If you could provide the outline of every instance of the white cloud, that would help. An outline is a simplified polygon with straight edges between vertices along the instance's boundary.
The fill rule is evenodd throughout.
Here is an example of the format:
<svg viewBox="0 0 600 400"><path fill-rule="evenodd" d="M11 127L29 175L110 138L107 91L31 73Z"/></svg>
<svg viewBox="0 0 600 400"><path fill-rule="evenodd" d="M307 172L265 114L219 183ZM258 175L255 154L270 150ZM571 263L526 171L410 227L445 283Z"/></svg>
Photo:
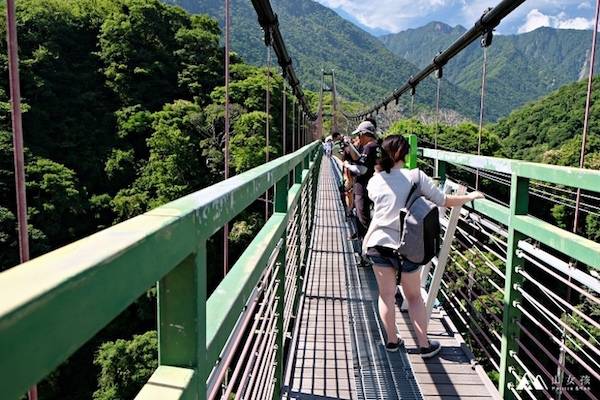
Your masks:
<svg viewBox="0 0 600 400"><path fill-rule="evenodd" d="M590 18L589 20L582 17L578 17L559 21L558 26L556 27L563 29L593 30L593 22Z"/></svg>
<svg viewBox="0 0 600 400"><path fill-rule="evenodd" d="M451 8L454 6L462 4L464 0L376 0L372 1L350 0L316 0L320 3L331 8L339 8L352 15L361 23L371 28L381 28L395 32L405 29L411 26L410 21L418 20L434 13Z"/></svg>
<svg viewBox="0 0 600 400"><path fill-rule="evenodd" d="M453 25L460 24L468 28L472 27L475 22L482 14L486 8L495 6L500 0L345 0L315 0L329 8L340 9L351 15L360 23L370 28L380 28L388 31L395 32L424 25L430 21L437 20ZM542 26L568 29L592 29L591 22L593 11L593 0L528 0L504 20L498 28L498 33L506 33L527 32Z"/></svg>
<svg viewBox="0 0 600 400"><path fill-rule="evenodd" d="M533 9L527 14L525 23L518 28L518 33L523 33L531 31L541 27L550 27L564 29L593 29L593 20L580 17L569 18L563 11L556 15L548 15L543 13L537 9Z"/></svg>
<svg viewBox="0 0 600 400"><path fill-rule="evenodd" d="M593 8L591 2L589 1L582 1L577 7L577 9L582 10L589 10Z"/></svg>

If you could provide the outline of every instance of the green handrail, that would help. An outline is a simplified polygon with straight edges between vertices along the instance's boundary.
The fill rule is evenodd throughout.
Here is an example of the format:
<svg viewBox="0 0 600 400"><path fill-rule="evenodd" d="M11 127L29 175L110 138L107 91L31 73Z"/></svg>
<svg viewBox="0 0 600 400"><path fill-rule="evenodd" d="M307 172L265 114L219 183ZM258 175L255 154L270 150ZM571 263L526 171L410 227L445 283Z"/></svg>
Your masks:
<svg viewBox="0 0 600 400"><path fill-rule="evenodd" d="M512 354L516 354L519 347L517 341L520 335L519 322L522 314L516 305L522 300L519 288L523 285L523 276L517 272L523 265L523 259L517 255L519 241L531 238L595 269L600 271L600 244L571 232L562 229L528 214L529 192L529 181L534 180L596 192L600 192L600 171L527 162L523 161L481 156L422 148L420 152L421 156L437 160L440 171L446 171L447 163L500 172L512 175L509 208L485 199L474 201L474 210L490 219L508 227L507 258L505 273L504 304L499 389L502 398L513 399L514 395L510 389L515 387L515 378L510 369L518 369L518 365Z"/></svg>
<svg viewBox="0 0 600 400"><path fill-rule="evenodd" d="M3 399L16 399L65 360L150 287L159 282L159 367L137 398L202 398L206 396L206 379L241 311L251 289L270 254L284 234L290 207L301 195L303 187L319 165L321 151L318 143L312 143L295 152L177 200L42 256L0 274L0 385ZM274 185L276 189L275 212L210 299L206 300L206 240ZM282 190L288 191L288 176L293 170L295 179L289 194L281 195Z"/></svg>

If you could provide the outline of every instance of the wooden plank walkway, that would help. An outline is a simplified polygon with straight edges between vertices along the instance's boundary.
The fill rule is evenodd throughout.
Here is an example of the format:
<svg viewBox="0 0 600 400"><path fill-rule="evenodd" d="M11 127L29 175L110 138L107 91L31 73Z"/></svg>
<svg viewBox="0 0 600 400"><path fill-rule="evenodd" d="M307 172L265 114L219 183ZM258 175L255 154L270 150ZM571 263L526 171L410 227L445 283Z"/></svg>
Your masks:
<svg viewBox="0 0 600 400"><path fill-rule="evenodd" d="M303 307L297 332L295 354L284 392L284 398L312 400L352 399L358 400L423 398L428 400L447 399L489 400L500 397L481 368L474 363L472 355L442 309L435 309L429 326L430 337L442 343L443 348L438 357L425 361L417 354L414 332L407 313L397 308L397 323L399 334L406 342L406 351L389 354L384 351L376 311L377 294L375 280L370 268L360 268L356 266L357 257L349 240L351 229L345 218L339 194L334 166L324 157L320 176L315 225L308 261Z"/></svg>

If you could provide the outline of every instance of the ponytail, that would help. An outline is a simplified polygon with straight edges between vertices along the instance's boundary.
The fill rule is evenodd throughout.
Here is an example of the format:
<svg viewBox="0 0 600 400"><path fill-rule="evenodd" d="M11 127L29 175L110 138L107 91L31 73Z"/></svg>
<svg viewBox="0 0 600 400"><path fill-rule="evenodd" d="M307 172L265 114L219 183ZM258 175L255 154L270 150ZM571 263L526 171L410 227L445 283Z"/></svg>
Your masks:
<svg viewBox="0 0 600 400"><path fill-rule="evenodd" d="M385 171L386 173L390 173L391 169L395 164L394 160L393 160L387 152L383 151L381 155L378 159L376 163L376 170L379 172Z"/></svg>

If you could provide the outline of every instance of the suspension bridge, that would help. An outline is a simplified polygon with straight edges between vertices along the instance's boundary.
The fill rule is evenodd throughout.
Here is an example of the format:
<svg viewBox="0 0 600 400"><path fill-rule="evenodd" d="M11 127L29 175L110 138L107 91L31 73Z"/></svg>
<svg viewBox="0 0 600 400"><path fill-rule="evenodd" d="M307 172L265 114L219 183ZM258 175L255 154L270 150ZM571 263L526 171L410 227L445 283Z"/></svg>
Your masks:
<svg viewBox="0 0 600 400"><path fill-rule="evenodd" d="M443 345L441 353L431 360L422 360L417 351L415 335L399 294L397 308L398 332L406 344L398 353L386 353L377 310L377 289L371 269L360 266L359 244L352 238L355 228L346 216L339 189L342 171L336 159L323 156L319 140L323 135L324 91L332 91L332 130L340 129L340 117L351 123L376 114L406 93L414 95L420 83L434 73L438 79L436 108L439 108L439 84L445 64L472 42L480 39L484 49L491 45L493 29L524 1L504 0L484 14L469 31L433 59L432 63L376 105L356 115L346 114L339 105L334 72L323 71L319 108L311 112L269 1L252 0L269 49L273 50L288 84L283 94L295 97L293 110L284 110L284 117L293 119L293 131L284 133L284 155L239 175L227 179L35 259L28 260L16 30L13 1L8 1L9 55L22 264L0 274L0 398L17 400L27 391L31 400L38 397L35 385L153 285L158 287L158 367L135 399L459 399L584 399L598 399L600 384L599 318L589 308L600 306L600 244L584 237L577 228L578 213L600 211L600 172L483 156L444 148L410 135L409 169L419 167L435 177L447 193L480 188L483 180L503 188L505 195L476 201L462 208L442 210L443 244L439 254L421 273L422 290L430 317L429 334ZM267 222L230 268L225 244L225 277L212 294L207 296L207 241L223 229L227 242L229 222L264 195ZM530 206L532 196L570 205L575 211L575 227L569 231L542 220ZM592 50L582 153L584 159L595 51ZM229 55L230 17L226 0L225 47ZM486 56L484 56L480 127L483 121ZM227 105L225 130L230 129ZM227 88L229 59L225 60Z"/></svg>

